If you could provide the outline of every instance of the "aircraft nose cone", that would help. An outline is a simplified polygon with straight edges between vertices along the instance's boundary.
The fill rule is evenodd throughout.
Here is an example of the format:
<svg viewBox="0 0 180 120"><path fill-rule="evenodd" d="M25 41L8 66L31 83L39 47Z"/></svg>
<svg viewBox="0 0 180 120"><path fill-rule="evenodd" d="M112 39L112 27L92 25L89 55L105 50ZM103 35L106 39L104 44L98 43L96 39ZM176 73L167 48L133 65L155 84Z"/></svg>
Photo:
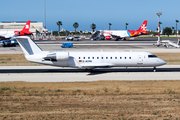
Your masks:
<svg viewBox="0 0 180 120"><path fill-rule="evenodd" d="M160 59L159 61L159 65L165 65L166 63L164 60Z"/></svg>
<svg viewBox="0 0 180 120"><path fill-rule="evenodd" d="M165 65L167 63L164 61L163 60L162 65Z"/></svg>

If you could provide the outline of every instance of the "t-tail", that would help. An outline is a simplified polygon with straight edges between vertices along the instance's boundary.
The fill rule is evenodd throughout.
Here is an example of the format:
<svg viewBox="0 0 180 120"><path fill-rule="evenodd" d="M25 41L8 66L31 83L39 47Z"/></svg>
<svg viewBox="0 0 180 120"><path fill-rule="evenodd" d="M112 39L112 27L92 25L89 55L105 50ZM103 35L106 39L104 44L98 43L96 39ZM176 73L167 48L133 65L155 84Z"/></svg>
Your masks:
<svg viewBox="0 0 180 120"><path fill-rule="evenodd" d="M20 36L16 37L18 43L23 51L26 57L28 55L33 55L37 54L42 53L42 52L41 48L32 41L29 37L25 36Z"/></svg>

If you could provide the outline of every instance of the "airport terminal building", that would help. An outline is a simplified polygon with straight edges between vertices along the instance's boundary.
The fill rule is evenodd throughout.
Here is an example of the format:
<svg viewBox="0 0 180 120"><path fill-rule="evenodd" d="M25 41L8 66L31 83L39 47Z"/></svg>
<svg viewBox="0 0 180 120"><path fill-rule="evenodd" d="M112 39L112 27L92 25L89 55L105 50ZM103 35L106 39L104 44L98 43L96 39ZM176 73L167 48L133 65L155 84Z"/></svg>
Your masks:
<svg viewBox="0 0 180 120"><path fill-rule="evenodd" d="M28 21L2 21L0 24L0 31L21 31L26 23ZM37 29L39 32L43 32L44 28L43 27L43 23L42 22L32 21L31 20L30 27L30 31L34 33L35 33Z"/></svg>

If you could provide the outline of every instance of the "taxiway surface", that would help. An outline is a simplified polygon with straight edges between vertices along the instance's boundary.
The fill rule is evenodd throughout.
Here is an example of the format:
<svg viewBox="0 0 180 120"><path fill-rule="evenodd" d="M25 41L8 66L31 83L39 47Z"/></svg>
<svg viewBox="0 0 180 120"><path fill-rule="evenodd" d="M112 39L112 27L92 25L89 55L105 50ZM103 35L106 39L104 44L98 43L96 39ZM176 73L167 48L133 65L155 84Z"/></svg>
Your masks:
<svg viewBox="0 0 180 120"><path fill-rule="evenodd" d="M15 81L36 82L85 82L89 81L108 80L179 80L180 78L180 73L179 75L180 69L180 65L166 65L157 68L157 72L153 72L153 68L121 68L101 69L95 69L94 73L89 73L84 70L86 69L84 69L62 68L49 66L1 66L0 71L1 76L0 79L1 82L10 81Z"/></svg>
<svg viewBox="0 0 180 120"><path fill-rule="evenodd" d="M99 69L95 69L95 72L91 73L86 72L85 69L80 69L64 68L48 66L0 66L0 81L16 81L39 82L75 82L79 81L84 82L88 81L107 80L180 80L180 65L166 65L157 68L157 72L153 72L153 68L121 68ZM180 53L180 49L176 48L171 48L157 47L152 44L156 43L157 39L147 38L141 38L137 40L117 41L96 41L86 40L76 41L56 40L34 41L45 51L54 51L58 50L73 51L101 51L99 50L106 51L125 51L129 50L136 51L145 51L155 53L171 53L175 52ZM0 54L21 54L23 53L20 47L0 47ZM61 48L60 45L65 42L73 42L74 46L73 48ZM176 42L178 39L171 39L171 41Z"/></svg>
<svg viewBox="0 0 180 120"><path fill-rule="evenodd" d="M94 41L88 40L72 41L60 40L35 40L35 42L42 50L47 51L52 51L50 52L57 51L131 51L129 50L136 51L145 51L155 53L170 53L179 52L180 54L180 49L171 47L167 48L166 48L162 46L158 47L152 45L157 42L157 38L138 38L138 40L115 41L113 40ZM23 53L20 47L0 47L0 54L21 54ZM71 48L61 48L61 44L65 42L71 42L73 43L73 47ZM177 42L177 39L173 39L171 38L170 40L175 43Z"/></svg>

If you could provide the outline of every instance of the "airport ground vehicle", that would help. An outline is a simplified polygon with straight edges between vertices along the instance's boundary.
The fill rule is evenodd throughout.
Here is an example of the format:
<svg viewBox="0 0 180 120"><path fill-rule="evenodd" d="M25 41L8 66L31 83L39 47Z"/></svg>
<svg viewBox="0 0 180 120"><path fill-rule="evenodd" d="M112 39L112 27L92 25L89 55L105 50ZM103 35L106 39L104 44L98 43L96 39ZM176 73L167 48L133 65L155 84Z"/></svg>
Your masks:
<svg viewBox="0 0 180 120"><path fill-rule="evenodd" d="M73 41L74 40L75 41L79 41L80 37L74 37Z"/></svg>
<svg viewBox="0 0 180 120"><path fill-rule="evenodd" d="M5 40L1 40L0 42L0 46L5 47L10 47L11 45L11 40L9 39Z"/></svg>
<svg viewBox="0 0 180 120"><path fill-rule="evenodd" d="M76 41L79 41L80 37L74 36L67 36L65 39L69 41L69 40L74 41L72 40Z"/></svg>
<svg viewBox="0 0 180 120"><path fill-rule="evenodd" d="M18 45L17 40L15 39L7 39L5 40L0 40L0 46L3 47L16 47L14 46Z"/></svg>
<svg viewBox="0 0 180 120"><path fill-rule="evenodd" d="M17 44L18 46L17 40L15 39L11 39L11 46L16 47Z"/></svg>
<svg viewBox="0 0 180 120"><path fill-rule="evenodd" d="M75 36L67 36L65 39L69 41L69 40L73 41L74 37Z"/></svg>
<svg viewBox="0 0 180 120"><path fill-rule="evenodd" d="M73 47L73 43L64 43L60 46L63 48L68 48Z"/></svg>

